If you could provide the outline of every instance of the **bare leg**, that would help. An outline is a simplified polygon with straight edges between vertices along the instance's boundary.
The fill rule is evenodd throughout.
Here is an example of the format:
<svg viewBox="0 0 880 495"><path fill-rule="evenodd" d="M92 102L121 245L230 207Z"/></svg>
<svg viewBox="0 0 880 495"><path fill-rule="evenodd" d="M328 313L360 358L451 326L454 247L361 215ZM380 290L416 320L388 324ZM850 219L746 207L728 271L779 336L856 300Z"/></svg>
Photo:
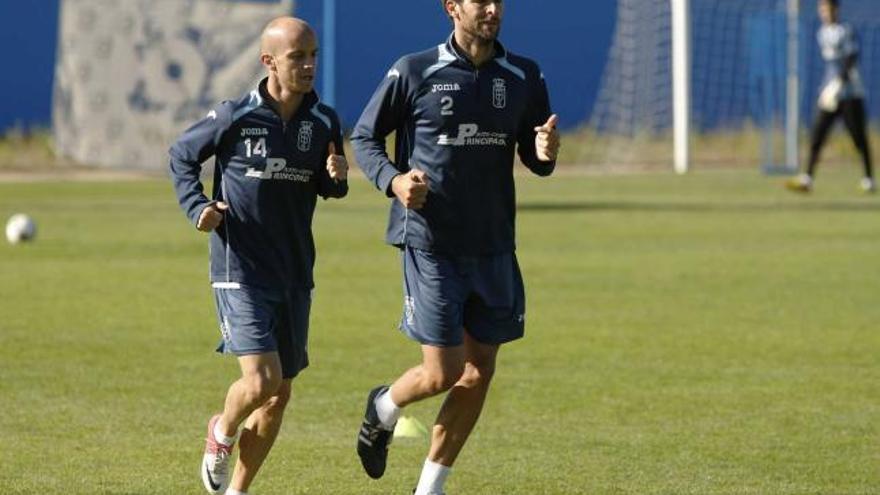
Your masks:
<svg viewBox="0 0 880 495"><path fill-rule="evenodd" d="M247 491L273 445L281 426L285 408L290 399L291 391L291 379L285 379L274 396L268 399L263 405L252 412L245 422L240 439L240 453L234 470L230 487L240 491Z"/></svg>
<svg viewBox="0 0 880 495"><path fill-rule="evenodd" d="M452 466L480 416L495 368L498 345L487 345L478 342L465 333L464 347L466 358L464 373L450 390L443 404L433 427L431 448L428 457L431 461L447 466Z"/></svg>
<svg viewBox="0 0 880 495"><path fill-rule="evenodd" d="M242 356L238 358L242 373L242 377L231 385L226 397L224 410L218 423L223 433L228 436L234 436L240 424L255 410L263 405L272 397L277 394L282 383L280 358L276 352Z"/></svg>
<svg viewBox="0 0 880 495"><path fill-rule="evenodd" d="M454 347L438 347L422 345L423 363L408 370L394 382L391 388L391 398L394 403L401 407L444 392L454 385L462 375L465 368L466 344Z"/></svg>
<svg viewBox="0 0 880 495"><path fill-rule="evenodd" d="M395 405L402 407L422 399L444 392L454 385L461 377L465 366L465 346L439 347L422 345L423 363L408 370L393 383L389 393L376 396L381 389L377 387L370 394L364 420L358 432L358 440L357 451L365 471L371 478L378 479L383 475L386 467L388 447L392 434L390 427L400 410L393 411L390 404L384 403L389 397Z"/></svg>

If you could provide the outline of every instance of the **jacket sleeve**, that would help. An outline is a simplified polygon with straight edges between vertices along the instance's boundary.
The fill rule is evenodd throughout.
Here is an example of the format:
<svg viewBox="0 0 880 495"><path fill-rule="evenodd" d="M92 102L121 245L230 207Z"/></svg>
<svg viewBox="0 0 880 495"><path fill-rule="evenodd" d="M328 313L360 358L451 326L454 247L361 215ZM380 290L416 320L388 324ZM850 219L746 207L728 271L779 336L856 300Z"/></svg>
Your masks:
<svg viewBox="0 0 880 495"><path fill-rule="evenodd" d="M403 172L389 157L386 150L386 137L392 132L403 128L408 108L407 97L407 82L405 72L399 67L403 65L399 61L388 73L371 98L358 121L351 138L357 163L371 182L389 197L393 196L390 186L393 178Z"/></svg>
<svg viewBox="0 0 880 495"><path fill-rule="evenodd" d="M200 177L203 162L214 155L225 131L230 125L231 116L226 105L221 104L205 117L186 130L171 147L169 151L170 159L170 173L179 203L187 217L193 225L197 223L200 213L211 201L205 196Z"/></svg>
<svg viewBox="0 0 880 495"><path fill-rule="evenodd" d="M325 199L330 198L342 198L346 196L348 192L348 180L336 180L331 178L326 167L326 162L329 155L329 146L322 155L322 162L319 166L320 173L319 177L318 190L319 195ZM333 143L337 154L344 156L344 152L343 141L341 133L341 127L338 117L335 112L331 114L331 120L330 139Z"/></svg>
<svg viewBox="0 0 880 495"><path fill-rule="evenodd" d="M859 41L856 33L852 26L847 25L846 31L846 35L844 39L843 54L843 59L841 65L841 71L839 75L841 79L845 82L849 81L852 69L857 66L859 55Z"/></svg>
<svg viewBox="0 0 880 495"><path fill-rule="evenodd" d="M556 161L543 162L537 158L535 144L536 133L533 128L543 125L552 114L550 106L549 97L543 74L536 68L537 74L533 75L529 74L529 102L523 120L520 125L517 138L519 156L524 165L537 175L542 176L549 176L555 168Z"/></svg>

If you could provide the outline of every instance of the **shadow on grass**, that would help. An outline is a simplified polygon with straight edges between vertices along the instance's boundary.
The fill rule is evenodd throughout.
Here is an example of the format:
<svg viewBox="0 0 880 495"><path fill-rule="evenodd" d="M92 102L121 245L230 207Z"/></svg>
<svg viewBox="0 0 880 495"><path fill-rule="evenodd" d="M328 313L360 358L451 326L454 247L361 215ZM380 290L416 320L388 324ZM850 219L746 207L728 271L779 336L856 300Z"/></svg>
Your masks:
<svg viewBox="0 0 880 495"><path fill-rule="evenodd" d="M750 212L758 213L787 211L819 211L876 212L880 211L880 202L857 201L859 200L820 201L804 198L804 202L746 202L742 201L730 202L685 202L672 200L668 201L631 201L627 200L613 201L591 201L556 203L552 202L524 202L518 204L519 211L544 212L614 211L626 212L689 213Z"/></svg>

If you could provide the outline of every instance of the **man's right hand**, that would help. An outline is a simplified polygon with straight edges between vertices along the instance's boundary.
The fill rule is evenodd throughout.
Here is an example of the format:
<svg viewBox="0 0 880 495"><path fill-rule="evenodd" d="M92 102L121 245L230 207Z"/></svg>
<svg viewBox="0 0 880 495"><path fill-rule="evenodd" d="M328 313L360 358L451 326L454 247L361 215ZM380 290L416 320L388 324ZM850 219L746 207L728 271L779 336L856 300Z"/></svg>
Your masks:
<svg viewBox="0 0 880 495"><path fill-rule="evenodd" d="M228 210L228 204L221 201L217 201L206 206L202 211L197 222L196 226L199 231L206 232L210 232L217 228L223 220L225 211Z"/></svg>
<svg viewBox="0 0 880 495"><path fill-rule="evenodd" d="M422 171L414 169L407 173L395 176L391 184L392 191L400 202L408 209L418 210L422 208L426 202L428 190L428 179L426 174Z"/></svg>

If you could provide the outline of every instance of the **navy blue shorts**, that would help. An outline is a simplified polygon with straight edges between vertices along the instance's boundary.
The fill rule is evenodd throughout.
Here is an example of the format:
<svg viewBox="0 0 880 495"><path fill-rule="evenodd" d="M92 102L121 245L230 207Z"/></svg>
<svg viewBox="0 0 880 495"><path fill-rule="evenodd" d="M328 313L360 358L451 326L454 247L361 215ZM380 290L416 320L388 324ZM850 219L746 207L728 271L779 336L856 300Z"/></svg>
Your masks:
<svg viewBox="0 0 880 495"><path fill-rule="evenodd" d="M462 345L464 330L477 341L486 344L500 344L521 338L524 333L525 309L525 296L523 282L515 253L486 256L446 256L405 246L402 252L404 283L404 312L400 327L409 337L423 344L444 347Z"/></svg>
<svg viewBox="0 0 880 495"><path fill-rule="evenodd" d="M283 378L293 378L303 369L308 366L308 331L311 300L311 292L306 289L292 289L285 291L276 291L250 286L241 285L236 288L214 288L214 293L222 339L217 351L239 356L277 352L281 361Z"/></svg>

